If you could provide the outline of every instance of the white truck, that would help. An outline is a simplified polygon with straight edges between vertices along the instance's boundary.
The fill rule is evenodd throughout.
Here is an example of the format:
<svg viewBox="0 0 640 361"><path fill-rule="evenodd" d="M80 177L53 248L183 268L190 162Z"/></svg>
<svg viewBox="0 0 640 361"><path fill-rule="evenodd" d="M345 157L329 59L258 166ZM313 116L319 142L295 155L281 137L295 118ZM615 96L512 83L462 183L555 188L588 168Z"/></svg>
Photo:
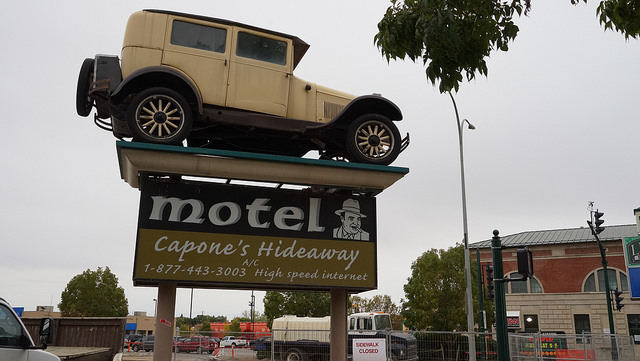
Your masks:
<svg viewBox="0 0 640 361"><path fill-rule="evenodd" d="M248 346L247 340L246 339L238 338L234 336L226 336L221 339L219 343L219 347L243 347Z"/></svg>
<svg viewBox="0 0 640 361"><path fill-rule="evenodd" d="M19 317L9 304L2 298L0 298L0 360L23 361L60 361L60 358L48 352L44 351L47 343L51 341L52 334L51 330L52 324L52 319L43 319L40 328L40 342L43 346L36 346L32 338Z"/></svg>
<svg viewBox="0 0 640 361"><path fill-rule="evenodd" d="M274 319L272 327L272 340L264 340L254 345L258 358L267 358L273 356L277 359L289 361L323 359L328 359L330 354L329 334L330 328L330 316L320 318L316 317L301 317L287 315ZM398 331L392 331L391 318L388 313L377 312L354 313L348 317L348 333L347 338L348 358L352 360L353 339L368 338L386 338L387 360L396 360L417 361L417 343L415 337L409 334Z"/></svg>

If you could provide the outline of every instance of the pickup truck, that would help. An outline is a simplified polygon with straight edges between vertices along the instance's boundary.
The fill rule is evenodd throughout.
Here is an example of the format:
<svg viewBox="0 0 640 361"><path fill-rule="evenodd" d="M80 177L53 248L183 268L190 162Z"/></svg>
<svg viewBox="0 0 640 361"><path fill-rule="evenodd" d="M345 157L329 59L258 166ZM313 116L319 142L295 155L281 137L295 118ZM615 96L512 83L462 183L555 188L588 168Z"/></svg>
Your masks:
<svg viewBox="0 0 640 361"><path fill-rule="evenodd" d="M225 337L221 339L219 343L219 347L243 347L248 346L248 343L246 339L238 338L234 336L225 336Z"/></svg>
<svg viewBox="0 0 640 361"><path fill-rule="evenodd" d="M16 313L4 299L0 297L0 360L25 361L61 361L58 357L48 352L44 351L47 343L51 341L52 335L51 329L52 323L52 319L47 318L42 320L40 330L40 342L43 346L36 346L33 340L21 320Z"/></svg>

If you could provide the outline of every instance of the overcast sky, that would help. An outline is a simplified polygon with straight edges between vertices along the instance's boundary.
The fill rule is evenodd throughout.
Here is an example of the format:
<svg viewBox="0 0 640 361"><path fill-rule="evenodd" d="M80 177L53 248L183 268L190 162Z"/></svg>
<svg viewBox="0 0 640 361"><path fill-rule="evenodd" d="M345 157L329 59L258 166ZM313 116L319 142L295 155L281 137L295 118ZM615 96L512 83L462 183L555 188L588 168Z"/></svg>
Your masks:
<svg viewBox="0 0 640 361"><path fill-rule="evenodd" d="M296 70L297 77L354 94L380 93L393 101L403 110L404 120L398 124L402 133L411 133L411 145L393 165L410 168L410 174L378 196L378 290L360 294L365 297L388 293L397 304L404 295L403 288L412 264L420 254L432 248L445 249L462 241L462 214L457 130L451 100L426 82L423 65L405 61L386 63L373 43L376 26L390 2L386 0L265 1L165 1L4 1L0 13L0 43L3 53L0 70L0 101L4 139L0 161L2 171L0 213L2 236L0 252L0 297L29 311L40 305L57 305L68 280L85 270L108 266L115 273L128 298L130 311L154 312L155 288L132 287L132 279L139 192L120 179L113 135L94 126L92 119L79 117L74 109L78 71L83 60L96 54L119 54L128 15L143 8L159 8L228 19L296 35L312 45ZM469 235L471 243L490 238L495 228L505 235L524 231L584 227L589 216L586 202L591 201L605 214L606 225L633 224L633 210L640 206L638 195L638 96L640 53L639 40L626 41L621 34L603 30L595 16L596 1L574 7L567 1L534 1L530 16L516 20L521 31L507 53L494 53L488 63L490 76L463 84L456 98L461 118L468 118L478 129L464 133ZM234 317L249 309L250 291L194 290L192 313ZM176 315L190 315L190 290L178 290ZM256 291L258 311L263 312L262 291Z"/></svg>

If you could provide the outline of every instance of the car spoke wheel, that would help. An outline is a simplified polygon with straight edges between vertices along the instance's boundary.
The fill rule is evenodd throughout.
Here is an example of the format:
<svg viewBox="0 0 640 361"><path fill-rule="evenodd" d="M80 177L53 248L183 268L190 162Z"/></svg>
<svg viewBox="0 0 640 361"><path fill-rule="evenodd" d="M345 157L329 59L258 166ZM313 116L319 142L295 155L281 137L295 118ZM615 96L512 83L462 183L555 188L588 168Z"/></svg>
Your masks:
<svg viewBox="0 0 640 361"><path fill-rule="evenodd" d="M391 163L396 159L400 152L400 145L401 141L398 129L387 117L377 114L367 114L358 118L349 126L347 142L347 148L354 161L364 163L387 165Z"/></svg>
<svg viewBox="0 0 640 361"><path fill-rule="evenodd" d="M191 129L192 123L192 114L188 103L184 97L178 93L170 89L164 88L152 88L141 92L134 97L129 107L128 122L130 130L133 136L134 140L153 143L168 144L180 144L188 135Z"/></svg>

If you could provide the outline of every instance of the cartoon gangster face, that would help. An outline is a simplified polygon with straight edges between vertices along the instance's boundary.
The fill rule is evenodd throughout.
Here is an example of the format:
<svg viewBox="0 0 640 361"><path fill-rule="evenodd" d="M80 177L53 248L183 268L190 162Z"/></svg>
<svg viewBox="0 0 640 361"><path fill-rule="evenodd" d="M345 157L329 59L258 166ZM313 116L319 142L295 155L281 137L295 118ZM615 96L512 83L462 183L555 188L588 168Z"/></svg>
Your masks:
<svg viewBox="0 0 640 361"><path fill-rule="evenodd" d="M361 220L367 216L361 213L360 212L360 206L358 201L353 199L348 199L343 202L343 207L335 212L340 218L342 224L341 227L335 228L333 234L335 238L361 240L369 240L369 233L361 229Z"/></svg>
<svg viewBox="0 0 640 361"><path fill-rule="evenodd" d="M346 232L354 234L359 232L361 227L361 218L360 214L357 214L349 211L345 211L341 216L342 226Z"/></svg>

